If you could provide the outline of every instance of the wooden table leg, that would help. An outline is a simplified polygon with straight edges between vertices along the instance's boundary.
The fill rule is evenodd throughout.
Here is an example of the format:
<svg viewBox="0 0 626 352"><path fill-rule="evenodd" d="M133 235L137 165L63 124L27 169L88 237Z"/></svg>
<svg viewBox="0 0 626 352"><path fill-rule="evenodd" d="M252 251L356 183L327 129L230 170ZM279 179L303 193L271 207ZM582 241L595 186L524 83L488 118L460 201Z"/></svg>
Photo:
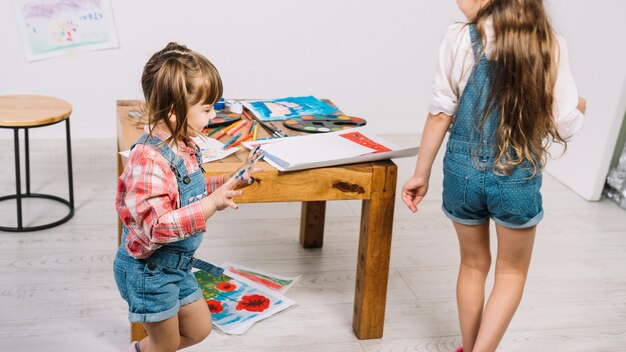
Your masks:
<svg viewBox="0 0 626 352"><path fill-rule="evenodd" d="M302 202L301 215L300 238L300 242L304 248L322 248L323 243L325 216L326 201L310 201L306 202Z"/></svg>
<svg viewBox="0 0 626 352"><path fill-rule="evenodd" d="M363 201L357 267L353 323L353 329L358 339L366 339L381 338L383 333L391 244L397 172L397 167L390 160L388 164L378 163L373 167L371 198Z"/></svg>

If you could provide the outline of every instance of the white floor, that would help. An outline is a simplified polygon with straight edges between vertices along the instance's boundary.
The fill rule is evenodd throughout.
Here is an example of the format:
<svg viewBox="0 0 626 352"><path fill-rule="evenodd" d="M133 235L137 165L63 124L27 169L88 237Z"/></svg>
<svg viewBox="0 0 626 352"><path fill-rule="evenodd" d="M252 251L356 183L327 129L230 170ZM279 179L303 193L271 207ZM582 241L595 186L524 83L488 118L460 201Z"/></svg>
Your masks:
<svg viewBox="0 0 626 352"><path fill-rule="evenodd" d="M226 260L284 275L302 274L302 280L286 294L297 302L294 307L256 325L243 336L229 336L214 332L201 344L188 349L193 351L452 351L460 342L454 295L458 258L457 242L450 223L440 211L441 177L440 163L434 170L430 192L417 215L412 215L397 198L384 339L360 341L356 339L351 328L360 206L359 202L328 202L324 249L304 250L298 245L299 205L295 203L242 205L238 211L225 211L209 220L208 235L198 255L218 263ZM116 248L117 227L114 200L116 176L115 140L73 140L76 216L66 224L45 231L17 234L0 231L0 351L121 351L128 346L129 332L125 305L114 286L111 264ZM501 351L626 351L626 211L609 201L586 202L546 174L543 190L546 215L539 227L533 261L524 299L501 345ZM33 140L31 144L32 192L45 192L65 196L67 192L64 145L62 140ZM47 201L25 201L25 225L35 224L64 214L63 207ZM13 141L2 140L0 196L14 192ZM0 202L0 225L16 225L14 201ZM399 167L399 188L412 171L414 159L396 160ZM409 141L410 136L389 136L397 141Z"/></svg>

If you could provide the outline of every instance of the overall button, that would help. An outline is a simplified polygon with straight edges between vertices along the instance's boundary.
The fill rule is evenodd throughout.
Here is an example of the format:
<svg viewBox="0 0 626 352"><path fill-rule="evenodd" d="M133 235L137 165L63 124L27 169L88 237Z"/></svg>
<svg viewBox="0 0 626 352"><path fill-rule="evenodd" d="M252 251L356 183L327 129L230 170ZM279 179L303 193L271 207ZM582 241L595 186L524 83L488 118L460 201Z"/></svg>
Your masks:
<svg viewBox="0 0 626 352"><path fill-rule="evenodd" d="M151 271L152 271L156 270L157 266L156 262L154 261L149 261L147 264L147 268Z"/></svg>
<svg viewBox="0 0 626 352"><path fill-rule="evenodd" d="M189 184L191 181L189 176L185 176L183 179L183 181L185 184Z"/></svg>

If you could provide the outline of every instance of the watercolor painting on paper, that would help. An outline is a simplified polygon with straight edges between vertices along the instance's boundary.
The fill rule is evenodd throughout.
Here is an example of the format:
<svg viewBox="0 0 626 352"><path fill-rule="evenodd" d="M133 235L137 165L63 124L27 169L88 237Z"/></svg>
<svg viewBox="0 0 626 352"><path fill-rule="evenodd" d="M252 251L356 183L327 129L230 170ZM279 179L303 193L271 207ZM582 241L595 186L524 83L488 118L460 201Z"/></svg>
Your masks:
<svg viewBox="0 0 626 352"><path fill-rule="evenodd" d="M292 306L295 302L288 298L248 280L234 278L224 274L219 277L215 277L202 270L194 272L212 316L213 324L224 333L231 334L243 334L255 323Z"/></svg>
<svg viewBox="0 0 626 352"><path fill-rule="evenodd" d="M234 263L226 262L220 266L224 268L226 273L231 276L237 278L243 277L262 286L282 294L286 293L288 289L294 285L300 277L300 275L292 277L287 277L274 274L255 269L250 268Z"/></svg>
<svg viewBox="0 0 626 352"><path fill-rule="evenodd" d="M69 54L73 52L109 49L118 47L118 43L114 23L111 4L110 0L13 0L16 17L20 30L26 61L34 61Z"/></svg>
<svg viewBox="0 0 626 352"><path fill-rule="evenodd" d="M303 96L301 97L288 97L276 99L253 101L242 101L243 106L253 113L259 119L263 121L269 121L284 120L288 118L299 116L310 115L331 114L337 112L338 109L323 101L312 96Z"/></svg>

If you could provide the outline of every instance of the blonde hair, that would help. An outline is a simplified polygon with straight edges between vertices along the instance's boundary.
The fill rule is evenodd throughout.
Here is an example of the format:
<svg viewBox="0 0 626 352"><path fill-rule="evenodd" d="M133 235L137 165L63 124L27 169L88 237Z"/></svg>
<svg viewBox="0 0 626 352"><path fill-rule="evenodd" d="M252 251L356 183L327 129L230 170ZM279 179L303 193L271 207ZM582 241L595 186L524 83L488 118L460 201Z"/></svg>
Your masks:
<svg viewBox="0 0 626 352"><path fill-rule="evenodd" d="M199 103L213 105L220 99L223 93L222 81L216 68L206 57L174 42L170 42L165 48L153 54L144 67L141 79L142 87L145 99L145 116L148 116L149 132L151 137L154 126L160 123L164 124L172 136L163 142L167 144L183 142L187 145L191 145L187 132L188 126L187 118L188 108ZM174 122L170 119L173 114L177 117Z"/></svg>
<svg viewBox="0 0 626 352"><path fill-rule="evenodd" d="M493 57L496 62L494 74L491 78L493 83L488 102L482 117L481 127L484 127L490 112L499 111L500 119L496 134L497 155L493 165L494 173L501 175L507 175L526 160L532 165L533 176L541 171L549 154L548 147L552 141L563 144L566 149L566 141L559 135L553 114L554 90L558 63L555 59L558 43L545 11L543 0L489 0L479 11L471 23L475 23L480 37L485 40L484 26L488 18L492 18L495 35Z"/></svg>

